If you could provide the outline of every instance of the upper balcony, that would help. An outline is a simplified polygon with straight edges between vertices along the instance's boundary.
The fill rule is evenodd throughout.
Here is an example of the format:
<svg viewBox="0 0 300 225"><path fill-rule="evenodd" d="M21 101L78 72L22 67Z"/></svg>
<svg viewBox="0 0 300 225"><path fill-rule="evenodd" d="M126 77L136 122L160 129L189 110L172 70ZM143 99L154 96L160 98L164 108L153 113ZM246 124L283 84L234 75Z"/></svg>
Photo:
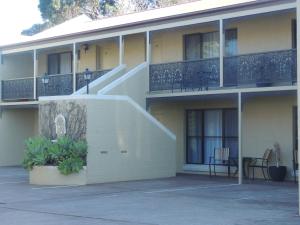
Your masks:
<svg viewBox="0 0 300 225"><path fill-rule="evenodd" d="M223 89L228 89L260 87L290 86L296 84L297 80L296 21L296 14L294 10L274 13L269 13L253 16L230 19L183 27L156 32L152 33L152 62L150 66L149 83L149 89L150 93L154 98L156 94L171 93L174 92L188 92Z"/></svg>
<svg viewBox="0 0 300 225"><path fill-rule="evenodd" d="M220 86L220 58L216 58L184 61L150 65L150 92L161 91L198 91L212 89L218 89L228 87L241 87L239 88L254 87L285 86L296 84L297 80L297 56L295 48L294 49L286 50L267 52L255 53L224 57L223 87Z"/></svg>

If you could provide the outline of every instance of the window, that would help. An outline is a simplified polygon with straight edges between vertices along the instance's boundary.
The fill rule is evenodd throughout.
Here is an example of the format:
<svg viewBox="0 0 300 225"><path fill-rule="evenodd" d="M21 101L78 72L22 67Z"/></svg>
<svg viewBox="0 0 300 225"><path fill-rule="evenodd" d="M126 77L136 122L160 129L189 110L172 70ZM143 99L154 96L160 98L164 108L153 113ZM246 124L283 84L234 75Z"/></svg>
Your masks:
<svg viewBox="0 0 300 225"><path fill-rule="evenodd" d="M48 74L67 74L72 73L72 56L71 52L67 52L65 53L61 53L49 54L48 57Z"/></svg>
<svg viewBox="0 0 300 225"><path fill-rule="evenodd" d="M237 29L229 29L225 31L225 56L232 56L237 55Z"/></svg>
<svg viewBox="0 0 300 225"><path fill-rule="evenodd" d="M212 110L187 110L187 137L186 162L189 164L209 164L209 159L215 147L229 147L231 151L231 157L237 157L238 151L238 130L237 109L214 109Z"/></svg>
<svg viewBox="0 0 300 225"><path fill-rule="evenodd" d="M293 19L292 22L292 47L293 49L297 48L297 26L296 19Z"/></svg>
<svg viewBox="0 0 300 225"><path fill-rule="evenodd" d="M210 32L208 33L204 33L185 35L184 38L184 44L185 48L184 50L185 60L205 59L219 57L219 32ZM237 29L230 29L225 31L225 55L229 56L237 54Z"/></svg>

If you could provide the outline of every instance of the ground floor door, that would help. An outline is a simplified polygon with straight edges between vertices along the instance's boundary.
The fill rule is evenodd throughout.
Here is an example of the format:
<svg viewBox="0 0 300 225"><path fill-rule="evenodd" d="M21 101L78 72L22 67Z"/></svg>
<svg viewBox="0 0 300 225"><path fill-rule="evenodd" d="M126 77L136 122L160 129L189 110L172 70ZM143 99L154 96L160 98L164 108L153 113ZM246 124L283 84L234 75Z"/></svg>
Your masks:
<svg viewBox="0 0 300 225"><path fill-rule="evenodd" d="M203 109L199 110L187 110L186 115L186 164L209 164L209 157L212 155L214 148L223 147L230 147L231 157L237 157L238 153L238 117L236 109Z"/></svg>

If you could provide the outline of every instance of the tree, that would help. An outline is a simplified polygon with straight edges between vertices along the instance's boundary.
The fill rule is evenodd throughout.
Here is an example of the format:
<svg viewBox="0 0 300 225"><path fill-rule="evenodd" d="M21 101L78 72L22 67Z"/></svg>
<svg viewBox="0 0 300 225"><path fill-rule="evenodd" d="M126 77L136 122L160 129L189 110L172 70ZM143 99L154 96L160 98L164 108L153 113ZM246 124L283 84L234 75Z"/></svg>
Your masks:
<svg viewBox="0 0 300 225"><path fill-rule="evenodd" d="M150 9L174 5L180 3L192 1L193 0L39 0L39 9L44 22L43 24L35 24L30 28L23 31L22 32L23 35L28 35L30 36L75 17L79 15L84 14L88 15L91 19L95 20L104 17L116 15L122 15L128 13L134 12L138 12Z"/></svg>

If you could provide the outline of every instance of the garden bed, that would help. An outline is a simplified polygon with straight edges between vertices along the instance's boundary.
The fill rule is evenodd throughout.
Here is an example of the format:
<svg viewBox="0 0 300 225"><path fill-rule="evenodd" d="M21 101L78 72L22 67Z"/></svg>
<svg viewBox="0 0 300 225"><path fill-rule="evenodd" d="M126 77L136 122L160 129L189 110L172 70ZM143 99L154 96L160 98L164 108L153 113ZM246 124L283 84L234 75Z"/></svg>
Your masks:
<svg viewBox="0 0 300 225"><path fill-rule="evenodd" d="M57 166L34 166L32 170L30 170L29 174L29 178L30 184L39 185L86 185L87 181L87 171L85 166L77 173L70 174L68 175L64 175L58 170Z"/></svg>

